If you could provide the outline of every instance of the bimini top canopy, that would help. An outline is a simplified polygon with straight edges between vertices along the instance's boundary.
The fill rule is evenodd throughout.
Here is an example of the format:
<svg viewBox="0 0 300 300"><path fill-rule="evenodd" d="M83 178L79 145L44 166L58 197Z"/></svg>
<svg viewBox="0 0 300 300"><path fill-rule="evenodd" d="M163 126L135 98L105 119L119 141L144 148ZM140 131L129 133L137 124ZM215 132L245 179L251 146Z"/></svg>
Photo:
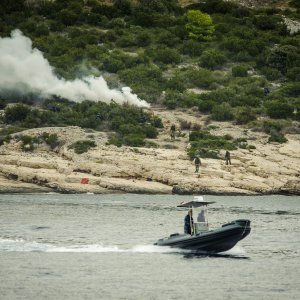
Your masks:
<svg viewBox="0 0 300 300"><path fill-rule="evenodd" d="M183 207L187 208L198 207L205 206L209 204L216 203L213 201L204 201L203 197L201 196L194 196L194 198L193 200L188 202L184 202L180 203L177 207Z"/></svg>

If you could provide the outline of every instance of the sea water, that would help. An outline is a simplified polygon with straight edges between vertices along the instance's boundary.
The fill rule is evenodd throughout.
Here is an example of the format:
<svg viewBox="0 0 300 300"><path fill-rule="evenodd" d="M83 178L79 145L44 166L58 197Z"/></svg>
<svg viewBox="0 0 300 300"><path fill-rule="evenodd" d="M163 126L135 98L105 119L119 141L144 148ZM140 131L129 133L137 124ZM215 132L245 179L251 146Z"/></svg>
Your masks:
<svg viewBox="0 0 300 300"><path fill-rule="evenodd" d="M205 200L217 202L210 207L208 218L211 228L216 228L235 219L246 218L251 220L252 232L235 247L227 252L216 255L198 255L190 251L152 245L156 240L174 233L183 231L183 220L187 210L175 207L181 202L191 200L192 196L152 195L97 195L89 194L75 195L43 194L41 195L0 195L0 299L176 299L273 299L300 299L300 197L274 196L205 196Z"/></svg>

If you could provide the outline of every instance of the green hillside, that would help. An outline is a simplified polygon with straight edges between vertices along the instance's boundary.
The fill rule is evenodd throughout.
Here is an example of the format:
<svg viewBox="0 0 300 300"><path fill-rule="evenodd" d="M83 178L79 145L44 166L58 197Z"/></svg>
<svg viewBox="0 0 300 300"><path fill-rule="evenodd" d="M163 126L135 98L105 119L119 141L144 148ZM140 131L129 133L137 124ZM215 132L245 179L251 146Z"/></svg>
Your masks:
<svg viewBox="0 0 300 300"><path fill-rule="evenodd" d="M127 85L141 98L155 105L163 105L166 109L185 108L192 107L218 121L232 121L238 124L244 124L269 132L275 141L284 141L281 130L300 118L300 39L299 32L291 34L283 19L300 20L299 1L290 1L289 7L284 10L276 8L264 8L252 9L230 2L218 0L204 1L191 1L196 3L190 4L185 1L183 7L177 0L127 0L99 1L95 0L23 1L3 0L0 5L0 37L10 36L11 30L19 29L33 41L33 46L42 51L59 77L70 79L90 75L103 75L111 88ZM89 102L73 105L58 99L49 99L44 105L44 112L35 112L31 111L12 119L5 118L3 122L24 127L64 125L78 125L99 130L106 129L115 130L122 135L121 143L144 146L143 137L156 137L155 126L162 126L158 120L136 108L124 108L124 114L117 104L94 104ZM15 100L2 96L0 108L5 108L7 103ZM110 113L95 119L95 114L104 109ZM116 119L108 117L109 114L118 115ZM128 110L133 120L128 121ZM31 103L27 97L23 102ZM59 111L53 111L53 107L58 107ZM124 136L131 137L130 143ZM259 117L271 118L266 120Z"/></svg>

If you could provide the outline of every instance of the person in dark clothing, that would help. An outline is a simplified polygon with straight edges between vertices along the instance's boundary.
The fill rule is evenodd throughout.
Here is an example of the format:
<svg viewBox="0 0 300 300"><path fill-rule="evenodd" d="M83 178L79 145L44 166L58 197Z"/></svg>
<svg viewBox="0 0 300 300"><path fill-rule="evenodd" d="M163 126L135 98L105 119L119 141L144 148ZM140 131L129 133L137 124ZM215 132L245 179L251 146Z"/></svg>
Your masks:
<svg viewBox="0 0 300 300"><path fill-rule="evenodd" d="M230 164L231 166L231 162L230 153L229 151L226 151L225 156L226 165Z"/></svg>
<svg viewBox="0 0 300 300"><path fill-rule="evenodd" d="M194 225L192 214L192 209L189 209L188 214L185 216L184 221L184 233L188 234L192 234L194 230L193 231Z"/></svg>
<svg viewBox="0 0 300 300"><path fill-rule="evenodd" d="M172 124L170 131L171 140L174 141L175 140L175 136L176 128L174 124Z"/></svg>
<svg viewBox="0 0 300 300"><path fill-rule="evenodd" d="M267 96L270 92L269 88L268 87L264 87L264 95Z"/></svg>
<svg viewBox="0 0 300 300"><path fill-rule="evenodd" d="M195 166L195 173L198 173L199 172L199 168L201 164L201 161L199 157L197 155L194 160Z"/></svg>

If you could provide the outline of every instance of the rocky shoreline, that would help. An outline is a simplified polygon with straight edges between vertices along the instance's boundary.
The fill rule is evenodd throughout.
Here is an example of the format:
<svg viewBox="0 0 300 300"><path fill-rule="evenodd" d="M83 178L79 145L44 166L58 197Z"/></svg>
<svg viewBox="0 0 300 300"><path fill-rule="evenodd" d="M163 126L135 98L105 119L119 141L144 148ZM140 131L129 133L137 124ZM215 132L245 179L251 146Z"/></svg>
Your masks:
<svg viewBox="0 0 300 300"><path fill-rule="evenodd" d="M195 124L202 125L205 121L203 116L183 111L166 112L162 110L154 111L164 122L165 128L160 130L156 148L117 147L112 145L106 145L107 139L107 133L81 129L77 127L63 127L39 128L27 130L21 134L36 136L46 132L50 134L55 133L63 144L53 150L44 144L40 145L32 152L22 152L21 143L13 139L10 143L0 146L0 193L93 193L97 194L110 193L175 194L254 195L276 194L300 195L300 137L296 134L286 134L288 142L283 144L267 143L267 135L260 132L253 132L226 122L213 124L216 128L214 134L229 134L234 137L246 137L256 147L252 150L240 149L232 152L232 165L225 165L224 160L208 159L202 159L202 164L199 173L195 173L195 167L186 154L186 150L189 146L188 139L188 131L184 132L177 136L175 141L171 141L169 131L171 124L176 124L178 129L180 120L186 120ZM76 141L86 139L94 140L97 146L82 154L76 154L69 146Z"/></svg>

